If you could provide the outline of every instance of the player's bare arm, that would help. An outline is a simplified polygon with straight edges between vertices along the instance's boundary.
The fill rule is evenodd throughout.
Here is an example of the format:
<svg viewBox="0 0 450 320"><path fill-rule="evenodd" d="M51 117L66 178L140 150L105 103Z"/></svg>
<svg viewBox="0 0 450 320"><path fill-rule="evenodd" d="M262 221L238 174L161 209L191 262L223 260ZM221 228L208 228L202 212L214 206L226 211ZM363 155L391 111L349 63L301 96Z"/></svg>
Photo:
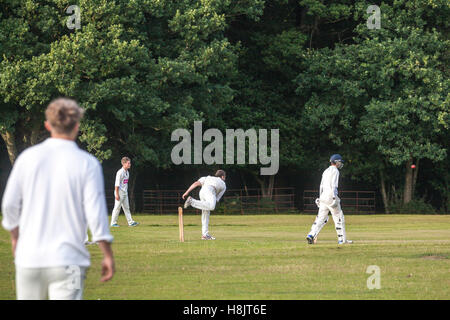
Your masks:
<svg viewBox="0 0 450 320"><path fill-rule="evenodd" d="M101 250L103 254L103 258L101 266L101 277L100 281L103 282L109 281L113 276L115 272L115 263L110 243L102 240L103 241L98 241L98 245Z"/></svg>
<svg viewBox="0 0 450 320"><path fill-rule="evenodd" d="M199 181L195 181L197 182L194 182L182 196L183 201L187 195L189 195L190 192L196 188L202 185L201 184Z"/></svg>
<svg viewBox="0 0 450 320"><path fill-rule="evenodd" d="M120 200L119 193L119 188L117 185L115 188L115 198L118 202Z"/></svg>
<svg viewBox="0 0 450 320"><path fill-rule="evenodd" d="M11 237L12 251L13 257L15 257L15 253L17 244L17 242L19 234L19 227L17 227L10 231Z"/></svg>

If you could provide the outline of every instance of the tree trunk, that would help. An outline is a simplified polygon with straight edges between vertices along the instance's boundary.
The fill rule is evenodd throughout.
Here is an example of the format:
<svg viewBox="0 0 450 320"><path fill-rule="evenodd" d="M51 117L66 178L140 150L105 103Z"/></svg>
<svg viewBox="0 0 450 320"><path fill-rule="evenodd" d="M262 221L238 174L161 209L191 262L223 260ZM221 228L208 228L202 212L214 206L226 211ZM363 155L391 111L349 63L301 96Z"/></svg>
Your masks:
<svg viewBox="0 0 450 320"><path fill-rule="evenodd" d="M15 133L8 131L3 132L5 133L1 133L1 135L6 144L8 155L11 165L14 165L14 163L17 157L17 148L15 138Z"/></svg>
<svg viewBox="0 0 450 320"><path fill-rule="evenodd" d="M242 175L242 171L239 171L240 173L241 178L243 182L245 192L247 196L249 196L248 189L244 175L243 173Z"/></svg>
<svg viewBox="0 0 450 320"><path fill-rule="evenodd" d="M269 178L269 184L267 192L268 190L268 195L271 199L273 195L274 184L274 181L275 175L270 175Z"/></svg>
<svg viewBox="0 0 450 320"><path fill-rule="evenodd" d="M130 211L134 213L136 209L136 205L135 194L134 189L135 191L136 179L138 174L138 170L136 167L133 171L133 174L130 174L130 180L128 184L129 201L130 207Z"/></svg>
<svg viewBox="0 0 450 320"><path fill-rule="evenodd" d="M412 199L413 183L413 170L411 167L413 161L411 157L406 163L405 183L404 187L403 198L403 203L405 204L409 203Z"/></svg>
<svg viewBox="0 0 450 320"><path fill-rule="evenodd" d="M392 184L391 189L390 199L389 203L400 203L398 202L402 201L402 195L401 193L397 193L397 191L394 184L393 186Z"/></svg>
<svg viewBox="0 0 450 320"><path fill-rule="evenodd" d="M269 176L268 182L267 184L267 179L265 179L265 177L260 178L259 176L255 174L254 176L256 181L260 184L262 195L263 198L272 198L274 186L274 181L275 175L273 175Z"/></svg>
<svg viewBox="0 0 450 320"><path fill-rule="evenodd" d="M38 142L39 136L41 132L41 123L35 123L35 125L34 125L30 135L30 145L32 146L36 144Z"/></svg>
<svg viewBox="0 0 450 320"><path fill-rule="evenodd" d="M417 177L419 169L419 165L420 159L417 159L415 166L416 166L414 170L413 171L413 175L412 190L412 194L414 197L416 183L417 179Z"/></svg>
<svg viewBox="0 0 450 320"><path fill-rule="evenodd" d="M381 189L382 198L385 210L385 213L387 214L391 213L389 211L389 203L387 194L386 189L384 174L381 168L379 171L380 175Z"/></svg>

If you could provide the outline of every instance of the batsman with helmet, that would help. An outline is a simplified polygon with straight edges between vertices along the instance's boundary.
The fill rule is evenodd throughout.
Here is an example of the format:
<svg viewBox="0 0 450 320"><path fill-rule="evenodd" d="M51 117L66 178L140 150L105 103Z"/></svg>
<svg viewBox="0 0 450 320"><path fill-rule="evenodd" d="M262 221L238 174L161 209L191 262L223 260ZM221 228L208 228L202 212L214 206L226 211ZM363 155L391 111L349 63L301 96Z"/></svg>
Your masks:
<svg viewBox="0 0 450 320"><path fill-rule="evenodd" d="M334 221L338 239L338 244L352 243L352 241L346 239L345 220L338 195L339 170L343 168L344 162L342 156L338 154L335 154L330 157L330 166L323 172L320 187L320 195L318 199L316 199L316 203L319 208L317 216L306 239L309 244L312 244L316 242L317 237L321 230L328 221L328 213L331 212Z"/></svg>

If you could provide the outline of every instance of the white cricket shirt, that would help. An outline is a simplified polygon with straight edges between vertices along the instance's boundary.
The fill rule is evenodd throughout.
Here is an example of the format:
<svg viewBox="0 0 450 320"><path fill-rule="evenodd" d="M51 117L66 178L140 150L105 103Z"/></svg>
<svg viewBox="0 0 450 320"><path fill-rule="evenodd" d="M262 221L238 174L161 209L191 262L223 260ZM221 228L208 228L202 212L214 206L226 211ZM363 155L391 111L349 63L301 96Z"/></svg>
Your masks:
<svg viewBox="0 0 450 320"><path fill-rule="evenodd" d="M332 198L338 196L338 190L339 170L334 166L330 166L323 172L320 187L320 200L331 203L332 202Z"/></svg>
<svg viewBox="0 0 450 320"><path fill-rule="evenodd" d="M2 201L2 210L3 214L2 225L8 232L19 226L19 236L16 249L15 264L20 267L27 268L39 268L75 265L86 267L90 265L90 255L84 244L87 228L91 229L92 241L104 240L110 242L114 239L110 234L104 190L104 181L100 163L95 157L80 149L74 141L53 138L49 138L43 142L27 149L17 158L9 177Z"/></svg>
<svg viewBox="0 0 450 320"><path fill-rule="evenodd" d="M202 177L198 180L201 184L203 188L207 188L214 192L216 196L216 201L219 201L223 195L226 189L226 185L224 181L219 177L211 176L205 176L207 177Z"/></svg>
<svg viewBox="0 0 450 320"><path fill-rule="evenodd" d="M115 183L115 187L119 187L119 190L126 192L127 192L128 188L129 174L128 170L125 170L123 167L117 171L116 176Z"/></svg>

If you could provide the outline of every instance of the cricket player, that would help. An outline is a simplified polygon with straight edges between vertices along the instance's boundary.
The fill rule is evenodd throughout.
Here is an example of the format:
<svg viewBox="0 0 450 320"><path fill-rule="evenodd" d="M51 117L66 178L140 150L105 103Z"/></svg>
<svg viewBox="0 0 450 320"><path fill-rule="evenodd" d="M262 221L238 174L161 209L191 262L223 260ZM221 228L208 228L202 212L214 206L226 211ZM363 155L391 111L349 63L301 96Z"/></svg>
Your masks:
<svg viewBox="0 0 450 320"><path fill-rule="evenodd" d="M103 254L101 281L107 281L111 279L115 271L114 259L110 243L113 239L109 230L103 175L100 163L95 157L80 149L75 142L79 129L80 120L84 111L72 99L58 98L50 103L46 110L45 128L51 133L51 137L42 142L23 151L15 162L7 183L2 202L2 227L11 232L12 250L15 262L16 290L17 300L31 300L52 299L77 300L82 299L84 283L87 270L90 265L90 255L84 244L87 228L91 231L93 241L97 243Z"/></svg>
<svg viewBox="0 0 450 320"><path fill-rule="evenodd" d="M352 241L346 239L345 222L344 216L340 204L340 199L338 196L338 192L339 170L343 168L344 162L343 158L338 154L333 154L330 159L330 166L323 172L320 187L320 197L316 201L317 206L319 207L318 214L313 224L309 233L306 238L308 243L311 244L315 243L318 235L323 227L328 221L328 213L331 212L334 221L338 239L338 244L352 243Z"/></svg>
<svg viewBox="0 0 450 320"><path fill-rule="evenodd" d="M194 188L201 186L199 194L200 200L197 200L189 196L184 205L184 209L190 206L202 210L202 240L215 240L215 238L209 234L209 223L210 211L214 210L217 202L221 199L226 189L225 178L226 180L226 174L224 170L218 170L215 174L215 176L210 176L202 177L197 181L192 184L182 197L184 199Z"/></svg>
<svg viewBox="0 0 450 320"><path fill-rule="evenodd" d="M136 226L140 223L134 221L131 215L129 205L128 192L129 170L131 166L131 160L127 157L123 157L121 160L122 168L118 170L116 174L114 195L115 199L115 204L112 212L111 227L119 227L117 222L121 207L122 207L126 217L129 226L132 227Z"/></svg>

